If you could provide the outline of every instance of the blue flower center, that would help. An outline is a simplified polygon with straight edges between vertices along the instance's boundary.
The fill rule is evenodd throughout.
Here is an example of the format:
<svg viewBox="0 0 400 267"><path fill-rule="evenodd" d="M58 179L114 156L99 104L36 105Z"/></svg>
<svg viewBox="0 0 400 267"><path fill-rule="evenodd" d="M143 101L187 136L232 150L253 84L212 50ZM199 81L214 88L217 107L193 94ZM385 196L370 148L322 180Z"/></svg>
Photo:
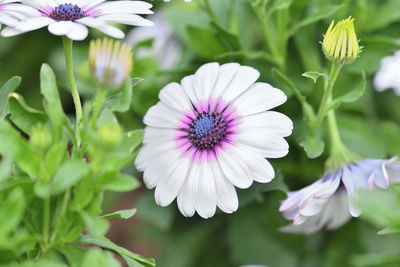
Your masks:
<svg viewBox="0 0 400 267"><path fill-rule="evenodd" d="M54 8L52 12L50 13L49 17L57 21L73 21L81 18L86 17L86 13L78 6L70 3L68 4L62 4Z"/></svg>
<svg viewBox="0 0 400 267"><path fill-rule="evenodd" d="M226 131L227 127L227 123L222 115L216 112L204 112L198 114L196 119L192 120L192 122L189 126L187 139L188 138L193 146L199 149L203 149L212 150L216 144L218 146L228 133Z"/></svg>

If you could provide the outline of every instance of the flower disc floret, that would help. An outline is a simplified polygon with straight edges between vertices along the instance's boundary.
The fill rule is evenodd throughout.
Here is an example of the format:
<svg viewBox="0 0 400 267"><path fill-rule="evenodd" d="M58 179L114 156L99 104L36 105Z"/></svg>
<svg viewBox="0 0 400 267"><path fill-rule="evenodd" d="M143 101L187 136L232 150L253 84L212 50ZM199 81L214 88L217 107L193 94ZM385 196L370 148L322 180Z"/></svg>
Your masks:
<svg viewBox="0 0 400 267"><path fill-rule="evenodd" d="M78 6L70 3L68 4L62 4L54 8L53 10L49 15L49 17L57 21L74 21L81 18L86 17L86 16L85 12Z"/></svg>

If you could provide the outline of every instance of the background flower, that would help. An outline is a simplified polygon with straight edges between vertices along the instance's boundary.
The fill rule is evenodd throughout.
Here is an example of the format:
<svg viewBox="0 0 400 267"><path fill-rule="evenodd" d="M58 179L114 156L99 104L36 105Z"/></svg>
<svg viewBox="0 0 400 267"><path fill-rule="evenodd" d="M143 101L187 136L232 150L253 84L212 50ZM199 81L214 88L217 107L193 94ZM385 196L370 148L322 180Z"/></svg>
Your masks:
<svg viewBox="0 0 400 267"><path fill-rule="evenodd" d="M288 145L283 138L290 135L293 127L291 120L281 113L267 111L287 101L283 92L265 83L255 83L259 76L259 72L253 68L233 63L221 65L217 63L210 63L202 66L195 74L182 79L181 84L171 83L161 90L159 95L161 102L150 108L143 120L147 126L144 139L144 146L137 157L136 164L138 169L144 171L144 180L148 188L155 188L155 201L162 206L168 206L176 197L181 213L186 216L193 216L195 211L204 218L213 217L217 205L223 211L229 213L236 211L238 207L238 200L234 187L247 188L255 181L265 183L270 182L275 176L274 169L265 158L279 158L288 154Z"/></svg>
<svg viewBox="0 0 400 267"><path fill-rule="evenodd" d="M400 96L400 74L399 76L400 70L400 51L396 51L393 56L388 56L382 59L380 63L380 67L375 75L374 80L374 86L377 91L380 92L384 91L388 89L393 89L396 95Z"/></svg>
<svg viewBox="0 0 400 267"><path fill-rule="evenodd" d="M328 172L318 181L298 191L288 192L288 198L281 203L280 210L286 219L293 220L293 225L280 228L286 232L309 233L313 233L324 227L329 230L333 230L341 226L349 220L351 216L356 217L360 216L360 211L352 204L357 195L357 191L361 189L372 189L375 185L381 188L388 188L389 182L396 183L400 182L400 163L396 158L388 160L367 159L351 164L333 172Z"/></svg>
<svg viewBox="0 0 400 267"><path fill-rule="evenodd" d="M36 9L29 12L29 16L21 22L4 29L1 34L4 36L11 36L38 29L47 26L49 31L55 35L64 35L73 40L82 40L86 38L88 34L88 27L92 27L114 38L122 38L126 35L118 28L108 23L118 23L135 26L152 26L152 22L141 17L136 14L151 14L151 4L141 1L113 1L113 2L102 0L76 0L64 1L42 0L22 0L21 2Z"/></svg>

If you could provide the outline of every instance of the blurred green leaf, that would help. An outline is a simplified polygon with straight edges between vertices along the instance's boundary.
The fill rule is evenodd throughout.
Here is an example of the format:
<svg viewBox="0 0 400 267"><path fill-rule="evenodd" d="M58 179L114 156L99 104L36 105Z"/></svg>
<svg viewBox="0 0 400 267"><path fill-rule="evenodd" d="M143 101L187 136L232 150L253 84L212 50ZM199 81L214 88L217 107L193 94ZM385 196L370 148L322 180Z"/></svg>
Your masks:
<svg viewBox="0 0 400 267"><path fill-rule="evenodd" d="M104 102L104 107L112 110L113 111L121 112L125 112L129 110L131 104L132 98L132 88L136 85L143 81L143 79L141 78L137 78L133 79L132 81L130 77L128 78L127 78L121 90L115 92L111 91L110 94Z"/></svg>
<svg viewBox="0 0 400 267"><path fill-rule="evenodd" d="M26 204L26 199L23 192L21 188L16 188L8 194L7 198L1 203L0 208L0 237L4 238L8 234L14 232L18 225L21 221L23 216Z"/></svg>
<svg viewBox="0 0 400 267"><path fill-rule="evenodd" d="M341 103L343 102L347 103L357 101L363 94L365 90L366 86L366 77L364 72L362 72L362 79L357 87L344 95L341 96L335 99L329 104L327 108L327 112L330 110L335 109L340 106Z"/></svg>
<svg viewBox="0 0 400 267"><path fill-rule="evenodd" d="M94 238L102 238L107 232L109 230L110 224L107 220L103 219L104 218L95 217L84 211L80 211L80 214L85 223L88 234L89 235Z"/></svg>
<svg viewBox="0 0 400 267"><path fill-rule="evenodd" d="M120 264L114 257L110 252L102 251L98 249L92 249L88 251L87 252L84 258L81 266L84 267L94 267L92 266L101 267L117 267L121 266Z"/></svg>
<svg viewBox="0 0 400 267"><path fill-rule="evenodd" d="M154 199L153 192L148 192L141 194L138 204L138 216L143 220L150 223L159 229L164 230L169 230L172 225L175 213L175 208L170 205L166 207L161 207L157 205Z"/></svg>
<svg viewBox="0 0 400 267"><path fill-rule="evenodd" d="M115 218L128 219L134 216L135 215L137 210L135 209L128 209L126 210L121 210L111 213L101 216L101 218Z"/></svg>
<svg viewBox="0 0 400 267"><path fill-rule="evenodd" d="M400 226L396 227L387 227L383 229L378 232L379 235L385 235L400 234Z"/></svg>
<svg viewBox="0 0 400 267"><path fill-rule="evenodd" d="M56 248L67 260L70 267L81 267L83 259L88 250L88 249L78 247L66 246L57 246Z"/></svg>
<svg viewBox="0 0 400 267"><path fill-rule="evenodd" d="M127 132L123 140L123 144L122 147L132 152L140 145L143 139L144 135L144 130L142 129L138 129L140 130L136 130L128 132Z"/></svg>
<svg viewBox="0 0 400 267"><path fill-rule="evenodd" d="M11 121L26 134L30 135L32 127L38 124L46 124L48 120L47 114L39 110L34 109L28 106L25 102L22 96L14 93L9 96L9 107L11 115L10 118Z"/></svg>
<svg viewBox="0 0 400 267"><path fill-rule="evenodd" d="M363 27L365 31L369 31L369 32L378 30L386 27L392 23L393 23L400 20L400 16L399 12L397 12L400 8L400 2L396 0L387 0L384 5L379 5L379 8L374 8L371 12L370 16L373 16L374 20L368 20L368 24L367 22Z"/></svg>
<svg viewBox="0 0 400 267"><path fill-rule="evenodd" d="M293 1L294 0L277 0L270 2L271 4L267 6L267 14L270 15L276 11L279 10L286 9L290 7Z"/></svg>
<svg viewBox="0 0 400 267"><path fill-rule="evenodd" d="M13 158L21 169L31 175L35 176L39 176L39 160L35 152L31 150L27 142L8 122L4 121L0 121L0 154L4 156Z"/></svg>
<svg viewBox="0 0 400 267"><path fill-rule="evenodd" d="M125 174L121 174L116 177L106 184L104 185L104 189L116 192L126 192L131 191L139 187L141 185L140 184L136 178L132 176Z"/></svg>
<svg viewBox="0 0 400 267"><path fill-rule="evenodd" d="M340 9L344 7L344 5L322 5L321 7L316 9L310 14L300 21L296 22L290 30L288 35L289 37L296 33L301 28L314 23L320 20L331 17Z"/></svg>
<svg viewBox="0 0 400 267"><path fill-rule="evenodd" d="M84 235L80 240L82 244L94 245L113 251L117 253L123 257L127 257L135 261L144 265L145 266L155 266L155 260L153 259L146 258L142 256L129 251L123 248L118 246L108 239L104 237L102 238L94 238L90 236Z"/></svg>
<svg viewBox="0 0 400 267"><path fill-rule="evenodd" d="M19 86L21 82L21 78L17 76L14 76L4 84L0 90L0 119L4 119L6 116L8 112L7 107L8 109L8 99L10 94L16 90Z"/></svg>
<svg viewBox="0 0 400 267"><path fill-rule="evenodd" d="M329 78L326 74L314 71L308 71L310 72L306 72L302 74L302 76L312 79L314 82L315 83L317 82L318 78L322 78L321 77L325 79L330 80Z"/></svg>
<svg viewBox="0 0 400 267"><path fill-rule="evenodd" d="M209 28L201 28L196 26L188 25L187 30L188 36L192 46L200 56L207 58L211 58L214 56L226 52L223 46L216 36L213 30Z"/></svg>
<svg viewBox="0 0 400 267"><path fill-rule="evenodd" d="M300 143L300 147L301 145L304 149L306 153L309 158L313 159L318 157L323 153L325 145L323 141L319 138L314 136L308 136L305 140Z"/></svg>

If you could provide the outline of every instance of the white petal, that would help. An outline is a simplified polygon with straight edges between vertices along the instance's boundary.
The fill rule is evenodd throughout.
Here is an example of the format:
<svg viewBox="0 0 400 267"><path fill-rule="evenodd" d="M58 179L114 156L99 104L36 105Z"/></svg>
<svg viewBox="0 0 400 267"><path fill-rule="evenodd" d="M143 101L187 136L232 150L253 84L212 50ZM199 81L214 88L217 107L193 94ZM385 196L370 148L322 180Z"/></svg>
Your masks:
<svg viewBox="0 0 400 267"><path fill-rule="evenodd" d="M226 178L221 169L217 161L210 161L210 165L215 182L217 197L217 204L220 209L226 213L231 213L236 211L239 205L238 200L237 194L234 187L230 181Z"/></svg>
<svg viewBox="0 0 400 267"><path fill-rule="evenodd" d="M267 158L279 158L285 156L289 150L289 146L285 139L281 137L274 134L270 134L262 131L255 130L251 132L246 132L240 133L235 136L235 140L239 143L247 146L257 151Z"/></svg>
<svg viewBox="0 0 400 267"><path fill-rule="evenodd" d="M235 155L231 152L232 145L226 151L222 151L218 156L218 160L221 168L224 174L229 181L237 187L242 189L247 188L252 184L253 180L250 175L247 171L248 168L241 161L236 159Z"/></svg>
<svg viewBox="0 0 400 267"><path fill-rule="evenodd" d="M240 122L237 128L239 132L249 132L255 130L261 130L275 134L284 137L289 136L292 132L293 128L293 124L291 120L285 115L281 113L273 111L268 111L260 113L244 117L240 119Z"/></svg>
<svg viewBox="0 0 400 267"><path fill-rule="evenodd" d="M234 101L233 106L236 110L235 112L241 116L245 116L262 112L276 107L284 103L287 99L285 95L281 90L274 88L270 85L266 83L255 83L238 98Z"/></svg>
<svg viewBox="0 0 400 267"><path fill-rule="evenodd" d="M73 23L73 27L71 31L66 35L69 39L77 41L79 41L83 40L87 37L88 33L88 28L85 26L81 24L77 23Z"/></svg>
<svg viewBox="0 0 400 267"><path fill-rule="evenodd" d="M48 26L48 29L52 34L60 36L61 35L65 35L72 31L74 27L74 23L70 21L58 21L60 22L53 23Z"/></svg>
<svg viewBox="0 0 400 267"><path fill-rule="evenodd" d="M208 101L214 88L216 81L218 73L219 68L219 64L217 63L209 63L203 65L197 70L195 74L194 81L195 91L197 95L197 99L201 101Z"/></svg>
<svg viewBox="0 0 400 267"><path fill-rule="evenodd" d="M222 96L224 100L228 103L232 101L240 95L254 83L258 78L260 74L257 70L251 67L245 66L240 66L238 70L236 71L235 75L225 90L223 95Z"/></svg>
<svg viewBox="0 0 400 267"><path fill-rule="evenodd" d="M147 14L152 14L153 12L149 9L153 7L152 6L152 5L146 2L142 1L119 1L115 3L111 2L107 2L100 5L93 10L98 11L102 14L123 13Z"/></svg>
<svg viewBox="0 0 400 267"><path fill-rule="evenodd" d="M34 17L23 21L14 26L16 30L26 32L35 30L46 26L50 24L56 22L50 18L46 17Z"/></svg>
<svg viewBox="0 0 400 267"><path fill-rule="evenodd" d="M155 127L168 128L176 128L180 124L180 120L184 117L181 113L169 107L163 103L159 102L154 106L150 108L144 117L144 123L149 126Z"/></svg>
<svg viewBox="0 0 400 267"><path fill-rule="evenodd" d="M155 192L155 199L159 206L168 206L177 196L179 192L180 192L188 174L191 165L191 161L189 157L181 157L172 165L162 178L158 181Z"/></svg>
<svg viewBox="0 0 400 267"><path fill-rule="evenodd" d="M178 207L183 216L190 217L194 216L195 210L194 201L193 197L194 197L192 186L192 184L193 184L197 183L199 175L199 173L198 175L199 169L198 167L195 163L190 170L185 182L181 190L178 195L177 199Z"/></svg>
<svg viewBox="0 0 400 267"><path fill-rule="evenodd" d="M192 107L191 106L190 100L188 98L185 94L181 85L177 83L171 83L167 85L160 91L159 96L160 100L170 107L175 109L183 113L190 111Z"/></svg>
<svg viewBox="0 0 400 267"><path fill-rule="evenodd" d="M228 64L221 65L219 69L218 74L217 80L213 91L212 92L212 97L213 99L217 99L221 97L234 77L240 66L238 63L226 63Z"/></svg>
<svg viewBox="0 0 400 267"><path fill-rule="evenodd" d="M102 15L95 18L103 20L105 21L129 25L134 26L153 26L153 22L150 21L141 17L141 16L133 14L127 14L122 13L118 14L112 14Z"/></svg>
<svg viewBox="0 0 400 267"><path fill-rule="evenodd" d="M213 174L210 168L210 164L206 161L198 164L199 169L196 173L199 175L197 179L193 179L191 184L192 192L194 195L194 203L197 213L202 217L206 219L211 217L215 214L216 208L216 197L217 199L216 192L215 183L214 179Z"/></svg>

